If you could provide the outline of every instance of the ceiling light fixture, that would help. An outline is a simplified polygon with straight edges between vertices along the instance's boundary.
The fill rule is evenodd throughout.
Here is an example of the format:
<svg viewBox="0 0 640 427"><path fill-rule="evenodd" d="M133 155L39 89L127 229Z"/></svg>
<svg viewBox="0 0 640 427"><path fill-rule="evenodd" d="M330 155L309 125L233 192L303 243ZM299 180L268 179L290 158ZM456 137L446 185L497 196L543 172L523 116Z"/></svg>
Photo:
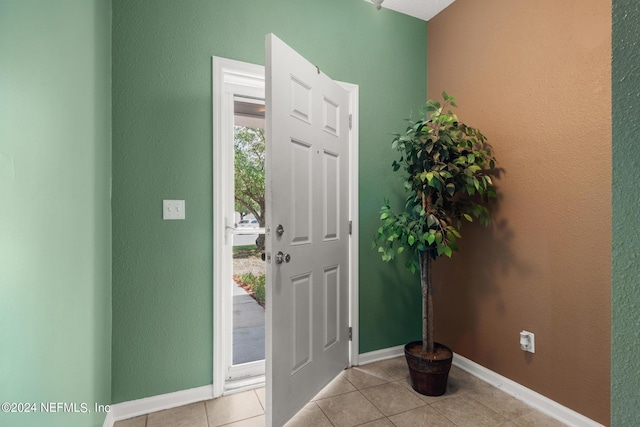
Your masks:
<svg viewBox="0 0 640 427"><path fill-rule="evenodd" d="M381 5L384 0L372 0L372 2L376 7L377 10L379 10L381 9Z"/></svg>

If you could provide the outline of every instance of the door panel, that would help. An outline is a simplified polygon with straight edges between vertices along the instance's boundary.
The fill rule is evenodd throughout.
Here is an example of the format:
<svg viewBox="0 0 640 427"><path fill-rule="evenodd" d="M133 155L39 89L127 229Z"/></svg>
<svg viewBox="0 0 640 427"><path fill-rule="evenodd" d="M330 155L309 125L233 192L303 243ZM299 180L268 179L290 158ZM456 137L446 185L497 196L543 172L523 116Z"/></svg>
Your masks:
<svg viewBox="0 0 640 427"><path fill-rule="evenodd" d="M312 290L313 286L312 274L308 273L291 279L291 287L293 295L293 316L291 326L291 347L293 351L291 373L292 375L311 362L312 342L312 318L313 296Z"/></svg>
<svg viewBox="0 0 640 427"><path fill-rule="evenodd" d="M291 176L289 180L289 194L291 198L292 216L290 220L292 228L291 233L291 244L296 245L307 244L311 243L311 232L313 216L312 205L312 184L313 180L311 174L313 172L312 161L312 148L310 144L294 140L291 140L290 150L291 158L287 165L291 170Z"/></svg>
<svg viewBox="0 0 640 427"><path fill-rule="evenodd" d="M324 292L324 299L323 303L324 311L324 349L325 351L338 342L340 321L339 315L340 299L340 266L334 266L325 269L323 282Z"/></svg>
<svg viewBox="0 0 640 427"><path fill-rule="evenodd" d="M325 241L334 240L339 238L340 201L339 197L341 184L340 175L340 158L338 154L325 151L324 156L323 172L324 180L323 194L324 202L323 217L324 231L323 236Z"/></svg>
<svg viewBox="0 0 640 427"><path fill-rule="evenodd" d="M267 356L267 426L281 426L348 365L349 360L348 325L348 243L348 234L349 98L346 91L271 33L266 39L267 183L266 206L267 220ZM282 235L276 232L280 224L283 230Z"/></svg>

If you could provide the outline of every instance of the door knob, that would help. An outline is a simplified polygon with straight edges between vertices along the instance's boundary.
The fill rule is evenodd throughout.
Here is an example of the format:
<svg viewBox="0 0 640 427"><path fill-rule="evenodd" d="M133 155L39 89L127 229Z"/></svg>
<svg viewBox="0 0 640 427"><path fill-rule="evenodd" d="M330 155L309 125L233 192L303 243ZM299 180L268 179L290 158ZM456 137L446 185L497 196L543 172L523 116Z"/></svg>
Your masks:
<svg viewBox="0 0 640 427"><path fill-rule="evenodd" d="M284 262L285 263L289 263L291 259L291 258L290 254L285 254L281 251L280 251L276 254L275 259L276 264L280 264Z"/></svg>

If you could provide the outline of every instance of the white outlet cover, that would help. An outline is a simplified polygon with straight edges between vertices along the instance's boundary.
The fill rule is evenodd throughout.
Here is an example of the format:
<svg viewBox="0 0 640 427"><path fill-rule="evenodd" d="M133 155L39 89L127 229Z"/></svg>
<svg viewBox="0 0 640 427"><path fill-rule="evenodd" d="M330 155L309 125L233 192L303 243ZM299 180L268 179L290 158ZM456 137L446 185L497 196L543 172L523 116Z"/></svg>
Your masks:
<svg viewBox="0 0 640 427"><path fill-rule="evenodd" d="M163 220L185 220L185 200L163 200Z"/></svg>
<svg viewBox="0 0 640 427"><path fill-rule="evenodd" d="M520 332L520 345L522 350L531 353L535 353L535 334L531 332L524 330ZM524 339L524 346L523 343L523 337Z"/></svg>

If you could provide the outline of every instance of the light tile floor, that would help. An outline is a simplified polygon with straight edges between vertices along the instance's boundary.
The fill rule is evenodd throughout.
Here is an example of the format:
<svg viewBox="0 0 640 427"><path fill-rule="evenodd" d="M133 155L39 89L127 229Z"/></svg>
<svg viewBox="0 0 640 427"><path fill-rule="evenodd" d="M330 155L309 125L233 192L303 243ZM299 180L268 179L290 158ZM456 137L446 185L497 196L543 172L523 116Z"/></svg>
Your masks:
<svg viewBox="0 0 640 427"><path fill-rule="evenodd" d="M488 426L517 427L542 426L547 427L564 426L555 420L454 366L450 373L447 393L439 397L423 396L412 390L409 381L405 358L395 358L345 370L323 390L288 423L287 427L339 427L360 426L375 427L466 426L477 427ZM114 427L212 427L216 426L243 427L264 426L265 392L263 388L157 412L116 423Z"/></svg>

